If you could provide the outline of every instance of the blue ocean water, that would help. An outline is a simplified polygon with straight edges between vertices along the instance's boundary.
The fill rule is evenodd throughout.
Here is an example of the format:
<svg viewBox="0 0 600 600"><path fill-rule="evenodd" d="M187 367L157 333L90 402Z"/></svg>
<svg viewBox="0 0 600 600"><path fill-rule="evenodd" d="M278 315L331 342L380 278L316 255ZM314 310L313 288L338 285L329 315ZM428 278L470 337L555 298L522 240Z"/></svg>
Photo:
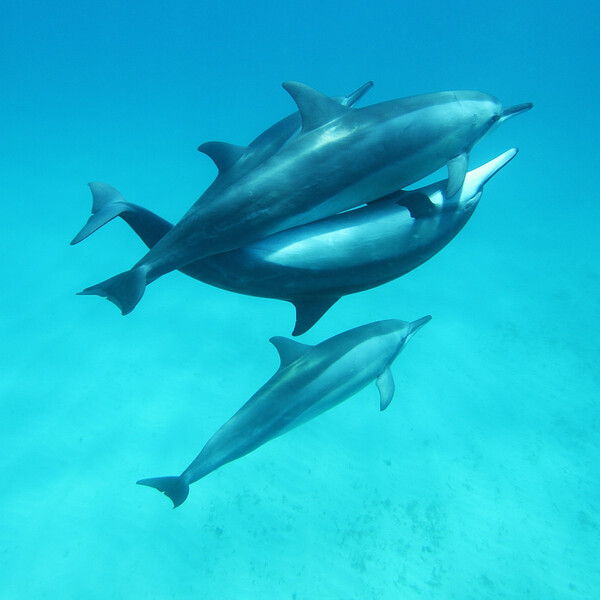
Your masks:
<svg viewBox="0 0 600 600"><path fill-rule="evenodd" d="M600 597L599 304L600 209L596 192L598 112L598 11L594 3L425 1L419 3L273 2L24 2L5 3L1 22L0 175L2 183L0 332L1 396L0 598L249 598L306 599L487 598L592 599ZM517 158L489 183L472 221L445 250L414 272L381 288L344 298L301 340L314 344L344 330L376 319L434 317L395 362L396 398L382 414L374 385L322 416L194 484L185 504L173 512L167 499L134 483L142 477L180 473L210 437L274 372L279 360L267 338L291 333L294 317L290 304L226 293L173 272L151 286L133 314L122 318L112 303L74 293L130 267L146 251L124 223L112 223L75 248L68 243L90 215L89 181L107 181L128 198L175 222L214 179L215 166L195 148L208 139L244 144L296 107L279 83L298 79L330 95L346 94L370 79L376 84L360 105L443 89L478 89L498 96L506 106L531 100L536 108L499 128L474 148L470 165L479 165L514 145L521 149Z"/></svg>

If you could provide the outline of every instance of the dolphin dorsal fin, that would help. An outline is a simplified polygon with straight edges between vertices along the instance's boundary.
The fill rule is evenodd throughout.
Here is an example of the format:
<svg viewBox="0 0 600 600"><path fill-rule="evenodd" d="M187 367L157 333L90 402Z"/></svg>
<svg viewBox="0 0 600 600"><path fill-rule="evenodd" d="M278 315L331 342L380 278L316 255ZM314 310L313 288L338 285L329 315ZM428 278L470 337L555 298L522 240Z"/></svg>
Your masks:
<svg viewBox="0 0 600 600"><path fill-rule="evenodd" d="M298 82L285 82L283 85L284 89L290 94L297 105L301 116L303 133L313 130L335 119L349 111L350 108L306 85Z"/></svg>
<svg viewBox="0 0 600 600"><path fill-rule="evenodd" d="M333 304L339 300L339 297L323 297L325 298L305 299L296 299L292 301L296 309L296 323L292 335L297 336L302 334L309 330L329 309Z"/></svg>
<svg viewBox="0 0 600 600"><path fill-rule="evenodd" d="M269 339L274 346L279 354L281 363L279 369L284 368L304 355L313 348L312 346L305 344L280 336L276 336Z"/></svg>
<svg viewBox="0 0 600 600"><path fill-rule="evenodd" d="M246 152L247 148L243 146L239 146L223 142L214 141L201 144L197 149L211 158L217 167L220 173L228 169L241 158L242 155Z"/></svg>

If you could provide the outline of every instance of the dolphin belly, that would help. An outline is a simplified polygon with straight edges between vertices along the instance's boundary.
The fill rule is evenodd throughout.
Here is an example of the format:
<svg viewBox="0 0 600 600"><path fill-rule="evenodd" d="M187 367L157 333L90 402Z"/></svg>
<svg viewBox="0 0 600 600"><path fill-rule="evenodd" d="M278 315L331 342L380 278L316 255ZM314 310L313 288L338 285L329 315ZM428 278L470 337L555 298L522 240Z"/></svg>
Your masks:
<svg viewBox="0 0 600 600"><path fill-rule="evenodd" d="M296 229L279 233L257 242L245 248L245 252L258 261L289 268L310 270L347 269L394 257L410 235L414 222L407 209L392 202L377 208L368 207L349 212L323 223L306 225Z"/></svg>

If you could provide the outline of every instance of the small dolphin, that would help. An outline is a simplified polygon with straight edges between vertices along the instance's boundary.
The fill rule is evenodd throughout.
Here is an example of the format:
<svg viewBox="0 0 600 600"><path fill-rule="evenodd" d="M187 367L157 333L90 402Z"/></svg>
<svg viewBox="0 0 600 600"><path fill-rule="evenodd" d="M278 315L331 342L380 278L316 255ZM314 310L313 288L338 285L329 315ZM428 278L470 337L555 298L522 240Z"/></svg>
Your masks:
<svg viewBox="0 0 600 600"><path fill-rule="evenodd" d="M196 458L180 476L161 477L138 480L138 484L154 487L168 496L176 507L182 504L188 496L190 485L225 464L246 455L272 439L317 416L352 396L375 379L380 395L380 410L385 410L392 400L395 388L390 366L408 341L432 317L426 316L411 323L398 320L385 320L361 326L333 337L315 346L310 346L282 337L274 337L270 340L278 351L281 363L279 368L272 378L248 400L244 406L213 435Z"/></svg>
<svg viewBox="0 0 600 600"><path fill-rule="evenodd" d="M468 172L461 190L450 199L444 195L448 183L443 181L411 191L400 191L362 207L309 224L283 231L236 250L204 258L181 268L182 272L199 280L224 289L249 295L286 300L295 304L297 317L293 335L305 333L342 296L375 287L405 274L430 258L450 242L470 218L478 204L485 183L517 154L517 149L513 148L478 168ZM171 229L172 225L146 209L126 201L116 189L106 184L90 183L93 198L92 215L82 231L86 236L116 216L120 216L131 226L150 248Z"/></svg>
<svg viewBox="0 0 600 600"><path fill-rule="evenodd" d="M445 92L395 100L355 109L297 82L286 82L284 86L298 106L302 122L302 130L252 168L239 170L239 177L226 177L225 173L243 157L246 150L213 143L207 152L217 160L220 175L176 225L154 245L150 251L129 270L81 292L108 298L126 314L132 311L143 295L146 285L167 273L208 256L239 248L274 233L323 218L360 205L376 197L384 196L415 182L447 164L449 173L447 195L453 196L461 187L468 168L468 153L473 146L494 124L532 108L530 103L504 110L496 98L480 92L467 91Z"/></svg>

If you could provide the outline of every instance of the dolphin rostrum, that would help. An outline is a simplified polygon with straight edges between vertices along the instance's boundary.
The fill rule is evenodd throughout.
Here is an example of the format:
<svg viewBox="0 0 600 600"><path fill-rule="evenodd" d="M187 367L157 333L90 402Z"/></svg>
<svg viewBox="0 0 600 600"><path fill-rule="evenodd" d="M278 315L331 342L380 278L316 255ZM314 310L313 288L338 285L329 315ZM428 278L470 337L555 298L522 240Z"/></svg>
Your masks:
<svg viewBox="0 0 600 600"><path fill-rule="evenodd" d="M530 103L504 110L496 98L479 92L467 91L443 92L395 100L355 109L297 82L288 82L283 85L297 104L302 124L301 131L249 169L239 169L239 177L225 175L246 154L243 148L228 152L222 143L209 149L208 153L216 160L220 175L176 225L154 245L150 251L129 270L81 292L106 297L117 305L124 315L131 312L143 295L146 285L167 273L208 256L236 249L283 230L317 220L354 207L412 184L443 166L448 165L447 195L452 196L460 189L468 168L468 154L471 148L495 123L531 108Z"/></svg>
<svg viewBox="0 0 600 600"><path fill-rule="evenodd" d="M372 288L405 274L430 258L448 244L470 218L478 204L485 183L517 154L517 149L513 148L478 168L468 172L461 190L451 198L445 196L447 181L443 181L410 191L400 191L356 209L278 233L239 249L208 257L183 267L182 272L199 280L224 289L249 295L286 300L296 307L296 323L293 335L304 334L342 296ZM102 183L90 183L93 199L93 214L82 230L83 238L116 216L122 217L150 248L171 229L172 225L153 213L135 204L127 202L114 187Z"/></svg>
<svg viewBox="0 0 600 600"><path fill-rule="evenodd" d="M395 387L390 366L407 342L432 317L426 316L411 323L398 320L380 321L358 327L333 337L315 346L306 345L284 337L273 337L271 341L279 353L281 365L272 378L249 399L244 406L211 437L195 460L178 476L143 479L136 483L156 488L167 495L176 507L183 503L188 495L190 485L225 464L246 455L272 439L317 416L352 396L375 379L380 395L380 409L384 410L392 400Z"/></svg>

